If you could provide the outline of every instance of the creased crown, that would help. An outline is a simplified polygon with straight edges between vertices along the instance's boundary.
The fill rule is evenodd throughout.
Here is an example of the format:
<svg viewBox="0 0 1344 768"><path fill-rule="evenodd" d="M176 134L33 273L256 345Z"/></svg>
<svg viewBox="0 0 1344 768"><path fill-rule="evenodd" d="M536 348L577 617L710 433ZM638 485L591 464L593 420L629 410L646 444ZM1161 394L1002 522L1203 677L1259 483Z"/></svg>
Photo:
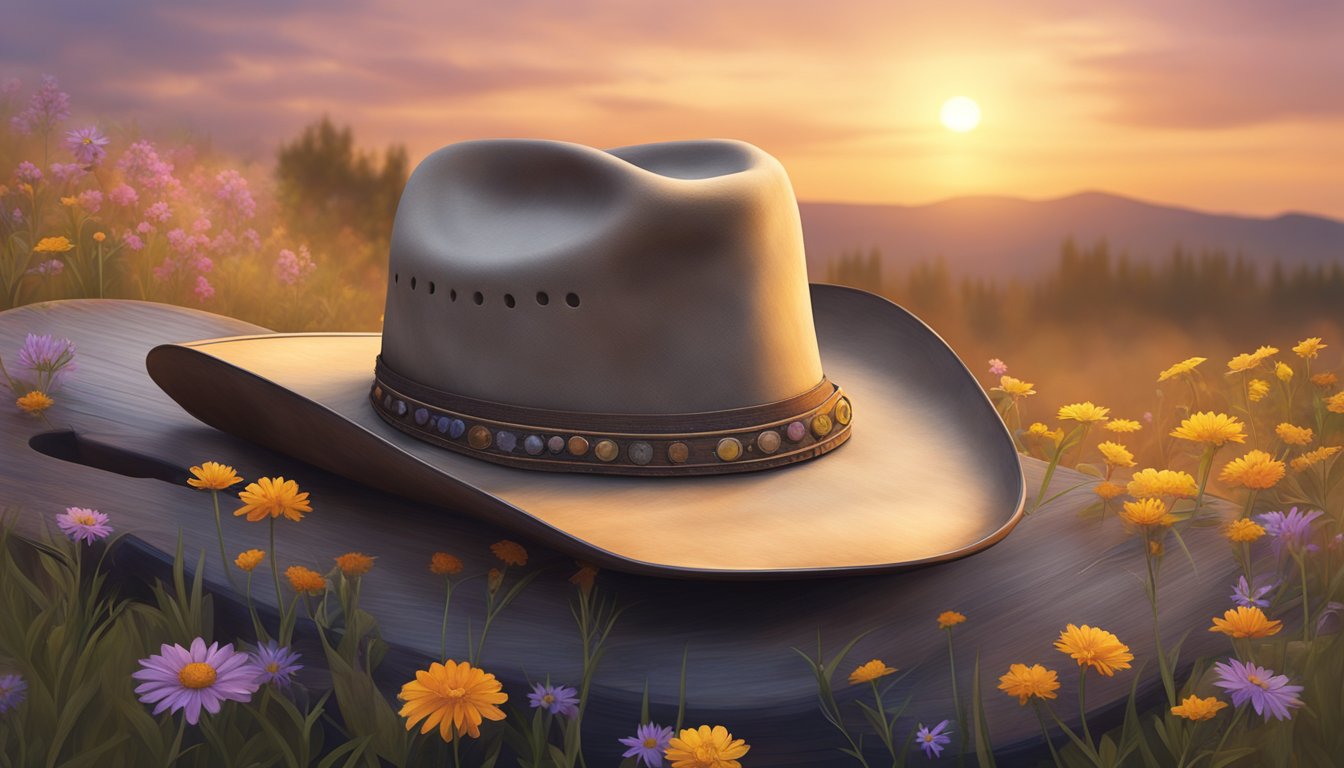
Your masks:
<svg viewBox="0 0 1344 768"><path fill-rule="evenodd" d="M822 375L812 318L797 205L786 173L777 160L750 144L720 140L661 143L603 151L570 143L530 140L486 140L454 144L431 154L416 168L403 192L393 230L382 355L384 364L405 377L438 390L477 399L559 411L644 414L695 413L753 406L794 397L817 385Z"/></svg>

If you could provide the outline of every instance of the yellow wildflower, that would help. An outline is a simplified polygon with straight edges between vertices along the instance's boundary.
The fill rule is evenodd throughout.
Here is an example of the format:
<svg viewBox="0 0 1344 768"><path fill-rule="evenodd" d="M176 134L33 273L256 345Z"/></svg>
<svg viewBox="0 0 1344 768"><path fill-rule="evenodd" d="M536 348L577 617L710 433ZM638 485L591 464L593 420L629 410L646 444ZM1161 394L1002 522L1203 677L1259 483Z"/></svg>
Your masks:
<svg viewBox="0 0 1344 768"><path fill-rule="evenodd" d="M433 661L428 669L416 671L416 679L403 685L397 699L406 702L398 714L406 719L406 730L410 731L422 720L421 734L426 734L437 728L443 741L450 742L456 737L467 736L479 739L482 720L501 721L507 716L498 706L508 701L508 696L495 676L465 662L447 661L442 664Z"/></svg>
<svg viewBox="0 0 1344 768"><path fill-rule="evenodd" d="M1133 658L1128 646L1119 641L1115 635L1107 631L1087 625L1079 627L1069 623L1055 644L1056 649L1070 656L1077 661L1080 667L1090 666L1102 675L1110 677L1117 671L1128 669Z"/></svg>
<svg viewBox="0 0 1344 768"><path fill-rule="evenodd" d="M1200 357L1191 357L1168 368L1161 372L1158 379L1159 383L1178 376L1191 373L1196 367L1206 361L1208 358Z"/></svg>
<svg viewBox="0 0 1344 768"><path fill-rule="evenodd" d="M239 492L239 498L245 505L234 512L234 516L247 516L248 521L255 522L268 518L277 518L283 516L294 521L300 521L306 512L312 512L308 492L300 492L296 482L282 477L270 478L264 477L255 482L248 484L243 492Z"/></svg>
<svg viewBox="0 0 1344 768"><path fill-rule="evenodd" d="M1011 664L1008 672L1000 677L999 689L1011 696L1019 696L1020 704L1025 706L1029 698L1034 696L1043 699L1054 699L1060 685L1057 679L1057 673L1037 663L1029 667L1024 664Z"/></svg>
<svg viewBox="0 0 1344 768"><path fill-rule="evenodd" d="M1271 346L1261 346L1251 356L1259 362L1261 362L1279 353L1279 349Z"/></svg>
<svg viewBox="0 0 1344 768"><path fill-rule="evenodd" d="M1344 391L1328 397L1325 401L1328 411L1334 413L1344 413Z"/></svg>
<svg viewBox="0 0 1344 768"><path fill-rule="evenodd" d="M1060 408L1057 415L1061 420L1073 420L1082 423L1090 423L1106 420L1109 408L1097 406L1089 401L1064 406Z"/></svg>
<svg viewBox="0 0 1344 768"><path fill-rule="evenodd" d="M1300 357L1304 359L1316 359L1320 350L1325 348L1329 345L1323 344L1321 337L1310 337L1299 342L1296 346L1292 347L1292 351Z"/></svg>
<svg viewBox="0 0 1344 768"><path fill-rule="evenodd" d="M1128 493L1136 498L1155 498L1163 496L1184 497L1194 497L1197 492L1197 485L1191 474L1181 471L1147 468L1133 475L1127 486Z"/></svg>
<svg viewBox="0 0 1344 768"><path fill-rule="evenodd" d="M1164 547L1161 541L1154 539L1148 541L1148 546L1149 554L1155 557L1161 557L1164 553Z"/></svg>
<svg viewBox="0 0 1344 768"><path fill-rule="evenodd" d="M1131 433L1139 431L1142 427L1139 421L1127 419L1112 419L1105 424L1104 428L1111 432L1122 433Z"/></svg>
<svg viewBox="0 0 1344 768"><path fill-rule="evenodd" d="M1294 470L1301 471L1333 456L1341 450L1341 446L1324 446L1305 453L1291 461L1290 464Z"/></svg>
<svg viewBox="0 0 1344 768"><path fill-rule="evenodd" d="M1284 462L1276 460L1269 454L1258 449L1248 452L1245 456L1230 461L1221 471L1219 476L1221 480L1231 485L1260 490L1271 488L1284 477L1286 470Z"/></svg>
<svg viewBox="0 0 1344 768"><path fill-rule="evenodd" d="M1254 355L1244 353L1236 356L1227 363L1229 373L1236 373L1248 371L1258 366L1262 361Z"/></svg>
<svg viewBox="0 0 1344 768"><path fill-rule="evenodd" d="M865 683L895 673L898 669L887 666L882 660L874 659L854 669L848 678L850 685Z"/></svg>
<svg viewBox="0 0 1344 768"><path fill-rule="evenodd" d="M508 566L521 566L526 565L528 558L526 550L520 545L510 540L502 540L490 546L493 554Z"/></svg>
<svg viewBox="0 0 1344 768"><path fill-rule="evenodd" d="M1264 528L1254 521L1248 518L1239 518L1230 522L1224 530L1224 535L1231 541L1235 543L1251 543L1264 536L1266 532Z"/></svg>
<svg viewBox="0 0 1344 768"><path fill-rule="evenodd" d="M678 737L671 738L665 756L673 768L742 768L739 759L751 749L742 739L734 739L729 731L721 725L714 726L702 725L697 729L682 729Z"/></svg>
<svg viewBox="0 0 1344 768"><path fill-rule="evenodd" d="M1202 698L1192 694L1183 700L1182 704L1170 708L1173 714L1192 721L1199 721L1211 719L1222 709L1229 705L1215 697Z"/></svg>
<svg viewBox="0 0 1344 768"><path fill-rule="evenodd" d="M63 253L71 250L75 247L66 236L52 237L42 238L33 249L35 253Z"/></svg>
<svg viewBox="0 0 1344 768"><path fill-rule="evenodd" d="M1117 497L1125 493L1125 487L1109 481L1105 481L1094 487L1094 492L1104 500L1108 501Z"/></svg>
<svg viewBox="0 0 1344 768"><path fill-rule="evenodd" d="M54 400L42 391L38 390L33 390L26 394L16 400L16 405L26 413L35 415L39 414L54 405Z"/></svg>
<svg viewBox="0 0 1344 768"><path fill-rule="evenodd" d="M1146 498L1135 501L1124 502L1120 517L1130 524L1142 527L1159 526L1171 526L1177 519L1169 513L1166 503L1156 498Z"/></svg>
<svg viewBox="0 0 1344 768"><path fill-rule="evenodd" d="M374 565L374 558L359 552L350 552L336 557L335 561L342 574L348 578L358 577L368 573Z"/></svg>
<svg viewBox="0 0 1344 768"><path fill-rule="evenodd" d="M77 197L71 196L64 196L60 198L61 204L68 207L73 207L78 206L79 202Z"/></svg>
<svg viewBox="0 0 1344 768"><path fill-rule="evenodd" d="M1032 395L1036 393L1033 383L1028 382L1009 376L1005 375L1001 377L999 386L991 388L994 391L1002 391L1016 399Z"/></svg>
<svg viewBox="0 0 1344 768"><path fill-rule="evenodd" d="M1097 446L1107 464L1111 466L1127 468L1135 466L1134 456L1124 445L1110 441L1101 443Z"/></svg>
<svg viewBox="0 0 1344 768"><path fill-rule="evenodd" d="M1276 363L1275 368L1275 374L1278 379L1285 383L1291 382L1294 375L1293 368L1281 361Z"/></svg>
<svg viewBox="0 0 1344 768"><path fill-rule="evenodd" d="M1044 423L1036 422L1029 426L1026 434L1030 437L1035 437L1052 440L1056 444L1060 443L1064 437L1064 433L1062 429L1050 430Z"/></svg>
<svg viewBox="0 0 1344 768"><path fill-rule="evenodd" d="M1260 608L1255 606L1241 606L1227 610L1222 618L1214 617L1209 631L1223 633L1233 638L1261 638L1276 634L1282 629L1282 623L1277 620L1269 620Z"/></svg>
<svg viewBox="0 0 1344 768"><path fill-rule="evenodd" d="M242 478L237 475L234 467L211 461L207 461L198 466L189 468L194 477L186 479L187 484L197 489L210 490L223 490L235 484L242 482Z"/></svg>
<svg viewBox="0 0 1344 768"><path fill-rule="evenodd" d="M1251 379L1247 385L1247 389L1248 399L1252 402L1258 402L1262 400L1269 394L1270 388L1269 384L1265 381L1260 379Z"/></svg>
<svg viewBox="0 0 1344 768"><path fill-rule="evenodd" d="M1217 446L1221 446L1228 442L1244 443L1245 439L1242 429L1243 425L1234 417L1223 413L1199 412L1185 419L1178 428L1172 431L1170 435L1177 438Z"/></svg>
<svg viewBox="0 0 1344 768"><path fill-rule="evenodd" d="M246 572L251 572L260 564L264 561L265 555L264 551L257 549L250 549L239 554L235 560L235 563L238 568Z"/></svg>
<svg viewBox="0 0 1344 768"><path fill-rule="evenodd" d="M295 565L286 569L285 574L294 591L303 594L318 594L324 592L326 588L325 578L319 573L306 567Z"/></svg>
<svg viewBox="0 0 1344 768"><path fill-rule="evenodd" d="M1306 427L1300 427L1289 423L1285 422L1277 425L1275 429L1276 435L1286 444L1303 446L1308 444L1313 440L1314 432L1312 428Z"/></svg>
<svg viewBox="0 0 1344 768"><path fill-rule="evenodd" d="M429 568L431 572L437 575L454 575L460 573L464 568L462 561L457 557L444 552L436 552L432 555Z"/></svg>
<svg viewBox="0 0 1344 768"><path fill-rule="evenodd" d="M943 611L937 618L938 625L940 629L949 629L954 626L966 621L966 616L956 611Z"/></svg>
<svg viewBox="0 0 1344 768"><path fill-rule="evenodd" d="M1322 372L1324 373L1314 374L1311 378L1312 383L1317 386L1324 389L1334 386L1338 382L1338 378L1336 374L1332 372Z"/></svg>

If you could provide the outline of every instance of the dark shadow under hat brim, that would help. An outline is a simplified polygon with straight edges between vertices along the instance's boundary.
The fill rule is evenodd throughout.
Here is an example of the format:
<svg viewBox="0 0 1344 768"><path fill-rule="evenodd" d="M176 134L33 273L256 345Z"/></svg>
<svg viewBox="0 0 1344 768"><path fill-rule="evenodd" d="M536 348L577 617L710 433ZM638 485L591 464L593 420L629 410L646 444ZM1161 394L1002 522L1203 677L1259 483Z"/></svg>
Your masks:
<svg viewBox="0 0 1344 768"><path fill-rule="evenodd" d="M495 465L423 443L385 424L370 406L368 395L381 338L376 334L273 334L158 346L147 355L147 367L154 381L187 411L207 424L387 492L476 515L608 568L661 575L752 578L891 571L970 555L1002 539L1022 515L1024 488L1021 466L1010 436L974 377L941 338L906 310L873 294L837 286L812 285L813 314L825 373L849 395L855 412L851 439L828 455L784 468L726 476L642 478L536 472Z"/></svg>

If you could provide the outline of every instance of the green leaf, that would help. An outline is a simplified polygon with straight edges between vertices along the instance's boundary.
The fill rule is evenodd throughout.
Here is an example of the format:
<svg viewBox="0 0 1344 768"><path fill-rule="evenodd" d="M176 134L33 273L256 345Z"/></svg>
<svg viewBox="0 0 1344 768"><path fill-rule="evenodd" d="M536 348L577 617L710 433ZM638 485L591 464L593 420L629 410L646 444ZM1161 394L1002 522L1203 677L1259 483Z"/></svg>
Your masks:
<svg viewBox="0 0 1344 768"><path fill-rule="evenodd" d="M975 735L975 749L980 768L994 768L995 764L988 726L984 711L980 681L980 656L977 651L973 668L973 688L972 693L973 727Z"/></svg>

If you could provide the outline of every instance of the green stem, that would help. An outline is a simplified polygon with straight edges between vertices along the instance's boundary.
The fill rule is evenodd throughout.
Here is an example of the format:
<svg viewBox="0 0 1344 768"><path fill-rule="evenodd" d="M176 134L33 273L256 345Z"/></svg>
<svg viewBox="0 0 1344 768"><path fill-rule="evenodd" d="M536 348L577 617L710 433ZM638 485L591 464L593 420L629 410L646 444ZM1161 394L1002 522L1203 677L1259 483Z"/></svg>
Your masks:
<svg viewBox="0 0 1344 768"><path fill-rule="evenodd" d="M1061 447L1057 446L1053 457L1048 465L1044 475L1040 489L1035 498L1031 508L1026 514L1031 514L1037 511L1042 504L1048 487L1058 465L1063 452Z"/></svg>
<svg viewBox="0 0 1344 768"><path fill-rule="evenodd" d="M958 682L955 665L955 659L953 647L952 627L946 629L948 644L949 663L952 687L952 696L959 729L959 746L961 753L965 752L967 732L964 713L959 701Z"/></svg>
<svg viewBox="0 0 1344 768"><path fill-rule="evenodd" d="M452 585L450 576L445 575L445 598L441 630L441 647L440 660L446 662L446 633L448 621L449 603L450 605Z"/></svg>
<svg viewBox="0 0 1344 768"><path fill-rule="evenodd" d="M1191 514L1197 513L1202 508L1202 501L1211 471L1213 457L1216 449L1215 446L1209 446L1205 451L1201 459L1198 471L1200 475L1199 486L1194 509Z"/></svg>
<svg viewBox="0 0 1344 768"><path fill-rule="evenodd" d="M1095 755L1095 749L1088 725L1085 701L1085 684L1087 667L1083 665L1080 669L1079 687L1078 687L1081 724L1083 733L1083 737L1089 749Z"/></svg>
<svg viewBox="0 0 1344 768"><path fill-rule="evenodd" d="M211 489L214 511L221 562L225 575L232 589L236 589L236 583L233 575L230 569L223 537L221 515L218 497L218 491Z"/></svg>
<svg viewBox="0 0 1344 768"><path fill-rule="evenodd" d="M1298 562L1301 579L1302 593L1303 621L1303 639L1304 643L1310 643L1310 615L1308 598L1307 577L1305 559L1305 555L1298 555L1294 557Z"/></svg>
<svg viewBox="0 0 1344 768"><path fill-rule="evenodd" d="M262 642L267 639L267 635L261 622L251 595L252 577L252 572L248 570L246 580L246 599L249 612L253 623L254 629L258 642Z"/></svg>
<svg viewBox="0 0 1344 768"><path fill-rule="evenodd" d="M879 718L883 724L883 731L879 736L891 755L894 762L896 756L892 737L886 716L883 702L877 684L877 679L875 678L869 681L872 689L877 707Z"/></svg>
<svg viewBox="0 0 1344 768"><path fill-rule="evenodd" d="M1149 533L1145 531L1145 559L1147 568L1148 586L1155 638L1155 648L1158 658L1159 668L1164 687L1168 700L1168 706L1176 706L1176 693L1173 676L1168 666L1168 661L1163 648L1159 622L1158 597L1158 582L1149 540Z"/></svg>
<svg viewBox="0 0 1344 768"><path fill-rule="evenodd" d="M1212 753L1210 753L1211 758L1215 757L1220 753L1228 738L1230 736L1244 711L1247 707L1243 706L1237 708L1233 718L1229 723L1217 745Z"/></svg>
<svg viewBox="0 0 1344 768"><path fill-rule="evenodd" d="M1042 732L1050 752L1054 765L1060 767L1061 763L1048 731L1048 728L1040 707L1039 700L1033 702L1033 708L1041 726Z"/></svg>
<svg viewBox="0 0 1344 768"><path fill-rule="evenodd" d="M276 605L280 618L280 626L282 630L279 634L281 642L284 643L283 628L285 624L286 608L284 603L279 580L279 561L276 550L275 541L275 517L269 517L269 542L272 574L276 597Z"/></svg>

